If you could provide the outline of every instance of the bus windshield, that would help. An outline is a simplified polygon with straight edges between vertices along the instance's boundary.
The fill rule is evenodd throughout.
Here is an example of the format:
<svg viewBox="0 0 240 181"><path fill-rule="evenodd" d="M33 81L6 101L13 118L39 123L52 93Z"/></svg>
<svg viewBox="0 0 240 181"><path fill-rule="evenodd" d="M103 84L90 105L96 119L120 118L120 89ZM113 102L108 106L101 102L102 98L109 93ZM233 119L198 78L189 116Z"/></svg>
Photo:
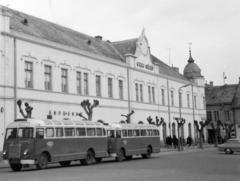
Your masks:
<svg viewBox="0 0 240 181"><path fill-rule="evenodd" d="M7 130L6 135L6 139L22 138L33 138L33 128L10 128L8 129Z"/></svg>

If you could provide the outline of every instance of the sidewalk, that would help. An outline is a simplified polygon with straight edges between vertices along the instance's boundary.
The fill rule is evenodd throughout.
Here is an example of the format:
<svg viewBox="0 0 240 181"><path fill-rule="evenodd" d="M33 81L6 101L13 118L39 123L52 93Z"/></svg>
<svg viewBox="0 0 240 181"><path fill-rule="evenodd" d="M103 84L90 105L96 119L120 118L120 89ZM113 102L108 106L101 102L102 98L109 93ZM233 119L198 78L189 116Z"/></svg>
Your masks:
<svg viewBox="0 0 240 181"><path fill-rule="evenodd" d="M217 149L213 146L215 145L203 145L203 149L198 148L198 146L190 146L192 147L185 146L183 149L185 150L181 151L182 153L185 152L199 151L209 149ZM178 149L171 148L167 148L163 147L163 149L162 147L159 154L163 153L172 152L178 152ZM2 152L0 152L0 169L9 167L9 165L8 164L3 162L2 157Z"/></svg>
<svg viewBox="0 0 240 181"><path fill-rule="evenodd" d="M182 151L185 152L183 151L198 150L202 150L202 149L199 148L198 145L194 145L189 147L188 146L184 146ZM178 148L175 149L173 148L162 147L160 148L161 152L167 152L178 151ZM211 148L215 148L214 145L204 144L203 146L203 151L205 149Z"/></svg>

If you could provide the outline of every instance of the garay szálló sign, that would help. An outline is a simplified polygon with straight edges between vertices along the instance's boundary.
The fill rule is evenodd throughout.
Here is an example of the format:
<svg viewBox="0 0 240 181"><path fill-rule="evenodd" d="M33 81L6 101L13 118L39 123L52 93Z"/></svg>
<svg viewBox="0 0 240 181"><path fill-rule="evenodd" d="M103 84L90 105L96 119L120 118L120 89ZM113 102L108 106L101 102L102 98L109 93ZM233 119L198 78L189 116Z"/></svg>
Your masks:
<svg viewBox="0 0 240 181"><path fill-rule="evenodd" d="M153 66L147 64L147 65L144 64L140 62L138 62L136 63L137 67L144 68L151 71L153 70Z"/></svg>

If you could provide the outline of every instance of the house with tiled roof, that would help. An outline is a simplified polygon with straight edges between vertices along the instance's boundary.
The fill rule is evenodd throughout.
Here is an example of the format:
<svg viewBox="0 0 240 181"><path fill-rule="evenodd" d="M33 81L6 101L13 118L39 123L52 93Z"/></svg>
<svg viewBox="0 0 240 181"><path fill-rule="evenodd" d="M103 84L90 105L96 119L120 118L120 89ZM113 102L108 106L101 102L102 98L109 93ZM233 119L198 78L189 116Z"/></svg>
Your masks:
<svg viewBox="0 0 240 181"><path fill-rule="evenodd" d="M211 126L208 126L208 134L209 142L214 142L215 131L218 131L218 135L222 138L228 139L232 137L239 137L240 140L240 134L238 125L240 125L240 79L238 84L227 84L219 86L214 86L212 82L205 87L206 99L206 101L207 119L212 120L212 123L216 123L219 119L222 125L220 126L218 130L214 130Z"/></svg>
<svg viewBox="0 0 240 181"><path fill-rule="evenodd" d="M185 138L189 136L196 139L197 133L194 127L193 120L200 121L206 119L204 83L204 78L201 74L201 70L193 59L190 49L188 61L183 74L176 68L169 66L151 53L149 43L144 31L132 39L120 41L106 41L100 36L91 36L33 16L6 7L0 6L0 117L0 151L2 144L4 131L7 125L15 119L22 117L16 104L18 100L29 103L34 108L31 116L42 120L51 117L55 119L80 119L79 113L85 114L79 102L88 99L92 101L96 98L100 103L98 107L94 109L93 120L103 120L107 122L118 122L126 118L120 116L134 111L130 121L137 123L141 121L147 124L146 118L150 116L154 119L158 117L164 120L163 124L159 127L163 143L167 136L177 135L176 117L184 118L186 122L180 131L180 135Z"/></svg>

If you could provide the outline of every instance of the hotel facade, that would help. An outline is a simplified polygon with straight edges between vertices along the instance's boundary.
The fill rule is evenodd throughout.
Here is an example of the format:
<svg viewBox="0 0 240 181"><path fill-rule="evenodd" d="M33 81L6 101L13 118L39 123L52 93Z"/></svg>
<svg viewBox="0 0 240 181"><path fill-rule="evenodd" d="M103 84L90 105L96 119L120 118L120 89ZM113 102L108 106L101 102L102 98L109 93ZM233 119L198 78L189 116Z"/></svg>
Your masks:
<svg viewBox="0 0 240 181"><path fill-rule="evenodd" d="M95 99L99 100L99 106L93 111L93 120L103 120L107 122L118 122L125 119L120 114L127 114L134 109L134 113L131 118L131 122L137 123L142 120L147 125L147 117L151 116L154 121L156 116L163 119L164 123L159 127L163 143L166 136L177 135L177 125L174 118L181 117L187 120L180 134L185 138L189 136L196 138L197 134L192 120L202 121L206 119L204 82L204 78L199 67L195 64L190 52L189 59L184 70L184 74L180 74L177 68L170 67L153 55L151 53L147 38L143 30L138 38L116 42L104 41L101 36L92 37L38 18L4 7L0 7L0 126L0 149L1 151L6 126L16 118L21 118L16 102L20 100L27 102L33 107L32 118L46 119L48 115L52 115L53 119L61 119L66 118L79 119L79 113L84 111L80 105L81 101L87 99L91 102Z"/></svg>

